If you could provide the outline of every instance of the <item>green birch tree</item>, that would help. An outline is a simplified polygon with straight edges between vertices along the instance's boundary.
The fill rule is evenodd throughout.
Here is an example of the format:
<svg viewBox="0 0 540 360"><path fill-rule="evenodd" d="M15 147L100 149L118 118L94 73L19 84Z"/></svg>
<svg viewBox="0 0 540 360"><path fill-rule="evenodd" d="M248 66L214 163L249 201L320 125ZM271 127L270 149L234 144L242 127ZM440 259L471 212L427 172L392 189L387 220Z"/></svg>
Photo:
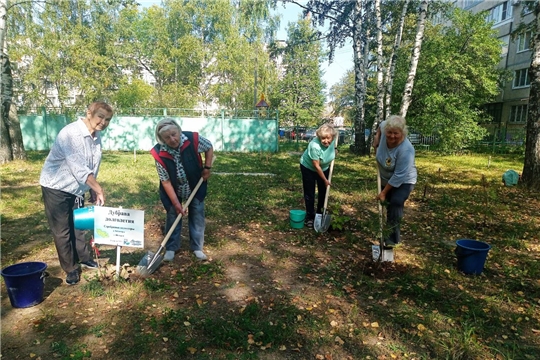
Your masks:
<svg viewBox="0 0 540 360"><path fill-rule="evenodd" d="M321 79L322 74L320 67L323 57L323 53L315 31L311 27L309 19L299 19L297 23L290 24L287 32L288 36L288 43L283 52L283 65L285 69L285 74L279 85L279 107L282 119L292 125L299 126L316 126L321 122L325 99L323 91L326 86Z"/></svg>
<svg viewBox="0 0 540 360"><path fill-rule="evenodd" d="M30 2L17 8L9 22L18 31L10 31L10 43L18 46L12 46L14 59L19 63L17 75L22 84L21 89L25 107L56 106L52 101L55 94L58 98L60 111L64 112L68 108L77 111L93 100L100 99L108 100L115 90L115 86L123 75L121 70L125 57L119 45L115 27L121 8L135 5L130 1L112 0L107 2L93 1L66 1L53 0L38 4Z"/></svg>
<svg viewBox="0 0 540 360"><path fill-rule="evenodd" d="M490 24L486 22L483 13L475 14L459 9L454 9L448 14L450 23L446 25L427 24L422 49L422 55L419 63L407 118L408 125L424 134L435 133L440 140L440 145L443 150L450 151L458 150L482 138L486 131L477 124L486 119L481 106L492 101L498 93L502 72L496 68L500 60L501 44ZM406 79L409 59L410 47L402 47L400 55L394 89L402 89ZM399 109L400 104L394 100L393 109ZM397 100L397 96L392 97Z"/></svg>

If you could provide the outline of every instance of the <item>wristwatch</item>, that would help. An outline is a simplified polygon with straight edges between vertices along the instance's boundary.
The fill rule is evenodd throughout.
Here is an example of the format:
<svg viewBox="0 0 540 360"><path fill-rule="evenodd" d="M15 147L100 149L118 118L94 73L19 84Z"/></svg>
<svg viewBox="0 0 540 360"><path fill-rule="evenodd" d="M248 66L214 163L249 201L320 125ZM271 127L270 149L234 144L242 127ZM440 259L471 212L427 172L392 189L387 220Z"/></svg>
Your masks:
<svg viewBox="0 0 540 360"><path fill-rule="evenodd" d="M204 169L206 169L210 170L212 168L209 166L204 166Z"/></svg>

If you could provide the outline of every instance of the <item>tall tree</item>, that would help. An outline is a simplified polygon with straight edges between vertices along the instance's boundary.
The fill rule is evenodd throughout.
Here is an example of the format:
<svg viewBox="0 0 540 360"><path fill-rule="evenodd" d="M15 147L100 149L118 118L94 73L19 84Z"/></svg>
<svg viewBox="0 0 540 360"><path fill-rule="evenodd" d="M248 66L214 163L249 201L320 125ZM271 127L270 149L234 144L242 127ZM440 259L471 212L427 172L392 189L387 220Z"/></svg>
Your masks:
<svg viewBox="0 0 540 360"><path fill-rule="evenodd" d="M414 43L413 50L410 61L410 66L402 98L400 110L400 115L406 118L407 111L410 105L416 72L419 60L424 33L426 15L428 6L428 0L422 0L421 2L419 14L417 22L417 30Z"/></svg>
<svg viewBox="0 0 540 360"><path fill-rule="evenodd" d="M379 124L384 118L384 94L383 72L384 68L383 61L384 61L383 54L383 36L381 14L380 0L375 0L374 7L375 11L376 23L376 41L377 51L376 55L377 63L377 75L376 79L377 89L377 115L374 123ZM373 131L370 133L373 134Z"/></svg>
<svg viewBox="0 0 540 360"><path fill-rule="evenodd" d="M490 24L486 23L484 13L475 14L459 9L453 9L447 15L445 24L437 24L427 23L422 49L422 57L418 65L413 92L407 118L408 125L424 134L436 133L439 138L441 149L451 151L458 150L482 138L486 131L477 124L487 118L481 110L483 105L493 101L499 90L499 81L502 75L497 68L500 61L501 44ZM410 68L410 55L414 42L404 41L404 45L399 56L394 89L404 88ZM401 101L394 99L393 109L399 109Z"/></svg>
<svg viewBox="0 0 540 360"><path fill-rule="evenodd" d="M411 0L406 0L401 3L403 4L402 9L397 28L395 35L394 43L389 56L388 57L388 63L385 74L385 118L389 115L391 111L393 83L395 74L397 54L400 46L408 7ZM373 130L375 130L378 124L374 124Z"/></svg>
<svg viewBox="0 0 540 360"><path fill-rule="evenodd" d="M324 106L324 97L323 90L325 86L321 79L321 71L320 66L323 56L320 43L316 38L316 32L312 29L309 19L299 19L297 23L290 24L287 32L288 44L283 53L283 65L285 69L285 75L278 85L280 96L278 100L282 118L294 125L313 126L320 123Z"/></svg>
<svg viewBox="0 0 540 360"><path fill-rule="evenodd" d="M12 48L12 56L19 63L17 75L23 85L20 93L26 106L35 108L43 106L58 107L63 112L67 109L79 110L92 101L98 99L109 99L114 91L119 79L123 77L122 69L126 55L121 48L115 27L121 9L127 6L134 6L132 0L111 0L106 2L92 1L75 1L49 0L45 2L24 2L28 6L19 6L11 18L13 26L17 28L17 32L11 32L10 43L18 45ZM58 99L58 104L54 103L52 99Z"/></svg>
<svg viewBox="0 0 540 360"><path fill-rule="evenodd" d="M526 128L526 140L524 165L522 175L522 181L528 188L538 190L540 189L540 1L534 2L534 11L535 17L534 24L534 36L532 40L532 48L533 48L531 65L529 69L530 84L530 88L528 112Z"/></svg>
<svg viewBox="0 0 540 360"><path fill-rule="evenodd" d="M369 10L369 6L364 7L364 0L356 0L353 15L353 21L354 25L352 38L353 38L354 67L355 77L355 115L354 124L355 140L353 145L351 145L351 150L355 153L365 155L368 151L365 139L365 102L367 95L367 63L369 51L368 33L369 34L368 20L371 14Z"/></svg>
<svg viewBox="0 0 540 360"><path fill-rule="evenodd" d="M354 115L352 111L354 103L354 85L355 77L353 69L351 69L346 71L342 78L329 89L330 104L333 110L334 114L342 115L345 119L346 123L352 124Z"/></svg>
<svg viewBox="0 0 540 360"><path fill-rule="evenodd" d="M169 0L163 2L163 7L153 6L139 13L126 13L125 22L129 30L124 35L139 66L132 71L139 72L143 69L155 79L156 94L152 100L155 106L168 107L218 106L230 109L250 109L254 105L253 89L257 86L259 92L265 91L265 87L275 84L276 78L264 49L264 44L275 30L275 24L270 13L271 1L240 1L219 0L213 1L195 0L191 1ZM257 84L254 72L262 80Z"/></svg>
<svg viewBox="0 0 540 360"><path fill-rule="evenodd" d="M373 0L358 0L350 1L328 0L310 0L304 5L301 1L291 0L283 0L300 6L304 11L313 13L314 24L323 27L328 20L329 25L325 35L329 48L329 60L331 61L336 48L342 47L348 39L352 39L354 59L354 67L356 75L355 84L355 119L354 123L355 135L355 144L350 148L354 152L360 154L369 154L369 148L364 136L366 127L365 106L367 95L367 81L372 68L368 62L374 57L371 49L380 49L376 37L381 33L376 29L381 29L383 33L383 39L388 37L384 33L387 29L399 31L399 26L393 25L403 18L398 15L402 8L395 5L396 1L380 1L381 25L377 26L377 18L374 14ZM408 105L414 79L414 67L417 61L412 58L410 72L411 76L403 93L404 105L404 111ZM422 40L421 33L427 7L427 0L421 0L420 12L418 16L418 40ZM416 51L412 54L418 59L421 43L417 42ZM384 112L384 102L379 101L379 115ZM379 67L378 71L382 71L382 63L379 57ZM392 80L386 77L387 82Z"/></svg>
<svg viewBox="0 0 540 360"><path fill-rule="evenodd" d="M13 80L11 64L9 58L5 41L7 26L6 18L11 7L6 0L0 0L0 59L1 63L0 68L1 73L0 98L0 164L14 160L26 160L26 153L24 147L20 125L17 114L16 106L13 102Z"/></svg>

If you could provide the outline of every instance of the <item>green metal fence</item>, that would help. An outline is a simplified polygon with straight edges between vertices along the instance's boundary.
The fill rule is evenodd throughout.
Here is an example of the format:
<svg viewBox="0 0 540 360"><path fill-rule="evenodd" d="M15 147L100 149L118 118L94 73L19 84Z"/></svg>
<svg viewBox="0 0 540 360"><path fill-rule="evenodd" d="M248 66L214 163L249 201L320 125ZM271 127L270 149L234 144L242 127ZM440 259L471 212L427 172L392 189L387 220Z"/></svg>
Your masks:
<svg viewBox="0 0 540 360"><path fill-rule="evenodd" d="M212 141L215 151L248 152L255 151L274 152L278 151L278 114L257 110L237 112L220 111L211 113L206 111L183 109L161 109L160 115L150 115L158 111L147 109L139 109L138 114L115 114L109 126L102 134L103 150L112 150L128 151L141 150L149 150L155 145L154 129L157 122L165 117L171 117L177 120L183 130L197 132ZM43 111L40 116L36 114L30 115L19 114L25 149L32 150L48 150L52 145L56 136L62 127L76 119L71 119L64 115L52 114ZM146 115L140 114L146 110Z"/></svg>

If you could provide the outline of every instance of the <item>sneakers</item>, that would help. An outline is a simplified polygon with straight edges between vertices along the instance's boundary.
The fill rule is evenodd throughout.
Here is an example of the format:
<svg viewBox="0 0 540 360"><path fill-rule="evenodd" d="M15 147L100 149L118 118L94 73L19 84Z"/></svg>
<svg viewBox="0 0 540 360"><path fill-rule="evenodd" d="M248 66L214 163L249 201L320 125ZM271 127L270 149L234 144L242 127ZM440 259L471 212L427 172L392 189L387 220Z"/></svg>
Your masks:
<svg viewBox="0 0 540 360"><path fill-rule="evenodd" d="M164 256L164 261L166 261L170 262L174 260L175 252L176 251L173 251L167 250ZM204 261L207 260L207 256L201 251L200 250L196 250L195 252L194 250L194 255L196 256L198 260Z"/></svg>
<svg viewBox="0 0 540 360"><path fill-rule="evenodd" d="M204 252L200 250L196 250L195 252L194 250L194 254L200 261L204 261L207 260L207 256L203 253Z"/></svg>
<svg viewBox="0 0 540 360"><path fill-rule="evenodd" d="M92 269L97 269L99 268L99 264L96 261L92 260L88 260L90 261L82 262L81 261L81 266L85 268Z"/></svg>
<svg viewBox="0 0 540 360"><path fill-rule="evenodd" d="M74 285L78 283L80 280L79 269L77 269L67 273L66 279L66 283L70 285Z"/></svg>
<svg viewBox="0 0 540 360"><path fill-rule="evenodd" d="M175 252L170 250L167 250L164 257L164 261L168 261L169 262L173 261L175 254Z"/></svg>

